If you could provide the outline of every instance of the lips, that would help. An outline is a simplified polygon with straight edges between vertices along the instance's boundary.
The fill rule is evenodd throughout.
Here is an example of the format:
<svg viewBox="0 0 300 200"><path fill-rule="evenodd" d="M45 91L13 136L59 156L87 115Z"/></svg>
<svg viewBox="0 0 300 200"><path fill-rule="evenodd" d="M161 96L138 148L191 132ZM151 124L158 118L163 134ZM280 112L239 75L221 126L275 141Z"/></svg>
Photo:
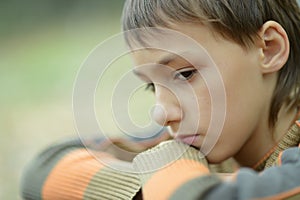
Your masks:
<svg viewBox="0 0 300 200"><path fill-rule="evenodd" d="M196 134L192 135L186 135L178 136L176 139L186 144L192 145L192 144L196 142L200 135L199 134Z"/></svg>

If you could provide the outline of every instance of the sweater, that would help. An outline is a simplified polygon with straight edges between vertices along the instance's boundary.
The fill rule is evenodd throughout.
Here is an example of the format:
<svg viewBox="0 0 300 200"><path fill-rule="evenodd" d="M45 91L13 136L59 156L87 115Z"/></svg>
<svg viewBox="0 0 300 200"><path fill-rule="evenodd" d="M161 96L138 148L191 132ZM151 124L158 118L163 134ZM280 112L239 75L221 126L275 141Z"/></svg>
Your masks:
<svg viewBox="0 0 300 200"><path fill-rule="evenodd" d="M222 167L210 166L203 157L192 148L177 141L162 142L170 139L165 132L152 141L147 140L136 142L131 140L119 139L108 140L97 138L84 141L77 139L68 139L52 145L35 157L24 170L21 182L21 196L25 199L31 200L46 199L50 200L71 199L172 199L203 199L207 200L218 199L293 199L300 199L300 148L296 147L300 144L300 120L297 120L291 127L274 149L254 168L240 168L234 173L234 177L229 180L222 179L215 173L216 169L222 172ZM225 163L226 172L230 171ZM180 152L174 156L174 151Z"/></svg>

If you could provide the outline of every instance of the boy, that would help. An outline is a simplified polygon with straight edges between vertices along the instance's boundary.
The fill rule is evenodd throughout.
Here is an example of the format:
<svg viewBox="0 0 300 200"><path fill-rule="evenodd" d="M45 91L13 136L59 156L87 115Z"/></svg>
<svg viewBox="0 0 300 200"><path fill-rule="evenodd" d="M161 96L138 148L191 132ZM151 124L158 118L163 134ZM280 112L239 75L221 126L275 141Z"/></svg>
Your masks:
<svg viewBox="0 0 300 200"><path fill-rule="evenodd" d="M298 147L300 140L299 108L300 104L300 41L296 38L300 33L300 12L296 1L266 0L243 1L229 0L127 0L124 7L123 26L126 40L132 51L132 57L135 63L135 73L153 89L157 105L153 114L154 119L163 126L167 126L174 140L162 143L149 150L145 149L167 138L160 138L156 141L138 147L137 152L145 151L134 157L132 168L139 174L119 172L94 160L78 145L64 143L55 146L45 152L25 176L25 182L31 180L29 174L41 170L40 177L33 180L40 187L25 186L23 190L24 197L30 199L40 198L51 199L127 199L132 198L157 199L276 199L300 198L300 151ZM233 177L225 180L210 171L206 163L220 163L232 156L242 168ZM215 118L222 117L225 111L224 121L220 121L222 128L216 138L210 136L219 130L213 127ZM103 152L102 157L110 161L111 165L116 164L116 159ZM216 74L220 75L225 93L219 90L218 79ZM221 104L215 103L214 92L226 99L218 99ZM191 44L185 45L191 40L201 47L197 48ZM225 103L226 110L218 109ZM220 114L215 114L216 105ZM201 157L199 152L203 152L205 159ZM138 27L140 31L132 31ZM45 161L50 162L43 167Z"/></svg>

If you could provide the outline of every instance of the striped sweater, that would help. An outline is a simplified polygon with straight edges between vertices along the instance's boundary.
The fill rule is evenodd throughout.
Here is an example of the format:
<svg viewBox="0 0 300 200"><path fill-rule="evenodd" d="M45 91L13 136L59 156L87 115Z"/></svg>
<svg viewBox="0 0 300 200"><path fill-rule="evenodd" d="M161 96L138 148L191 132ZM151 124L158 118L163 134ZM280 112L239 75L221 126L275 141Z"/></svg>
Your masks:
<svg viewBox="0 0 300 200"><path fill-rule="evenodd" d="M27 200L47 199L49 200L72 199L205 199L209 200L214 199L300 199L300 148L296 147L300 144L300 119L289 130L278 144L254 169L246 168L241 168L234 174L234 178L227 180L221 179L214 171L219 170L229 172L227 165L219 166L209 166L206 161L196 150L181 143L173 141L160 143L170 138L166 134L162 134L154 140L149 141L145 140L137 142L121 139L108 140L96 139L87 141L75 140L68 140L55 144L39 154L26 168L21 183L22 197ZM170 157L174 151L179 152L180 157Z"/></svg>

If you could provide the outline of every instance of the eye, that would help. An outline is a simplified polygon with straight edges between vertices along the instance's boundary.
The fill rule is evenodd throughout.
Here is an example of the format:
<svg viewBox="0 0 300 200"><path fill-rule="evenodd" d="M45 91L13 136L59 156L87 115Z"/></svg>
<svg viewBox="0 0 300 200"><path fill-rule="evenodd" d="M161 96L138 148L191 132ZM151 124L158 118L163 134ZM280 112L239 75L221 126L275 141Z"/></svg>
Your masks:
<svg viewBox="0 0 300 200"><path fill-rule="evenodd" d="M153 83L148 83L146 86L145 90L148 90L152 92L155 92L155 87Z"/></svg>
<svg viewBox="0 0 300 200"><path fill-rule="evenodd" d="M192 69L188 68L190 69L184 69L176 71L175 75L175 79L179 79L185 81L191 79L193 76L197 71L197 69Z"/></svg>

